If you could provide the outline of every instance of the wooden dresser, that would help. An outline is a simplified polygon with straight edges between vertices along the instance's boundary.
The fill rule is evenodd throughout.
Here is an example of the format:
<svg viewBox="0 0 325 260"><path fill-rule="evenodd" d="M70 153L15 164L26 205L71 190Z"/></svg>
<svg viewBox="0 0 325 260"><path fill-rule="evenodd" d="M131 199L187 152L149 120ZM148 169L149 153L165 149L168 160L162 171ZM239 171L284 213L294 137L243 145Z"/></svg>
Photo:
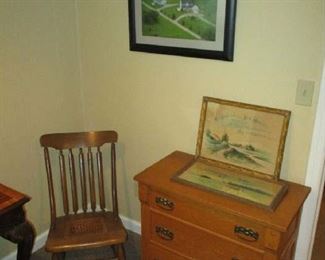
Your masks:
<svg viewBox="0 0 325 260"><path fill-rule="evenodd" d="M153 165L137 175L135 179L139 184L139 197L141 201L142 253L142 260L178 260L182 259L217 260L258 260L293 259L298 231L302 206L310 191L308 187L288 182L288 191L282 201L274 212L259 208L243 202L172 181L171 177L194 159L195 156L176 151Z"/></svg>

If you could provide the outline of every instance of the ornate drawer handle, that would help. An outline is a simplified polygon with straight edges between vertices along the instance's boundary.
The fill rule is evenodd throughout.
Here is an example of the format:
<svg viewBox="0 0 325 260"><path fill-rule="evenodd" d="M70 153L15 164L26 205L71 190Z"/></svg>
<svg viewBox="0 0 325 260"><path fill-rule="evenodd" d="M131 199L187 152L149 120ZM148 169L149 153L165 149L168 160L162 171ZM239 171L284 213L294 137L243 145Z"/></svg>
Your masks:
<svg viewBox="0 0 325 260"><path fill-rule="evenodd" d="M170 202L167 198L160 197L156 197L155 201L157 205L164 209L171 210L174 208L174 204L171 200Z"/></svg>
<svg viewBox="0 0 325 260"><path fill-rule="evenodd" d="M259 237L259 236L258 232L254 231L254 230L244 227L236 225L234 229L234 233L238 235L239 237L249 241L257 241Z"/></svg>
<svg viewBox="0 0 325 260"><path fill-rule="evenodd" d="M168 240L173 240L174 236L173 232L172 232L168 229L164 227L160 226L156 226L155 230L157 235L163 239Z"/></svg>

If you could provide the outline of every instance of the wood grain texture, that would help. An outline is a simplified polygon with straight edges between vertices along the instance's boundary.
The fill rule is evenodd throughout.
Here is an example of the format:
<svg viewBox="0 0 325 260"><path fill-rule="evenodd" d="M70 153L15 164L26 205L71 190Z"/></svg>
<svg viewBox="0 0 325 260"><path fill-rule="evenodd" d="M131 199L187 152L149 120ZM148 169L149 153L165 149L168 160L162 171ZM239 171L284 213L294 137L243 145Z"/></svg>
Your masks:
<svg viewBox="0 0 325 260"><path fill-rule="evenodd" d="M115 157L115 144L117 141L117 133L114 131L101 131L99 132L73 133L64 133L43 135L40 139L41 144L44 148L45 162L48 180L51 212L51 227L46 245L46 250L50 252L54 253L54 257L61 256L64 252L73 250L105 246L114 246L118 259L125 259L123 245L128 235L118 215ZM112 210L106 209L105 195L110 193L105 191L105 181L111 180L111 200ZM109 155L107 159L109 167L105 170L103 164L104 160L101 148L107 148ZM57 197L62 197L63 215L58 213L57 210L59 201L54 199ZM55 195L56 188L61 185L61 194ZM52 160L52 159L58 151L58 160ZM59 167L54 167L54 161L59 161ZM77 169L74 164L79 164ZM79 208L79 197L81 201ZM90 201L90 208L87 206ZM54 169L59 171L57 174Z"/></svg>
<svg viewBox="0 0 325 260"><path fill-rule="evenodd" d="M80 147L94 147L101 146L106 143L113 143L117 142L118 136L117 132L113 131L98 131L96 132L89 132L67 133L58 133L48 134L41 136L40 140L41 146L45 147L49 147L57 149L66 149Z"/></svg>
<svg viewBox="0 0 325 260"><path fill-rule="evenodd" d="M0 196L6 199L1 200L0 205L0 215L2 215L14 208L15 208L24 204L30 200L30 197L11 188L0 183Z"/></svg>
<svg viewBox="0 0 325 260"><path fill-rule="evenodd" d="M18 245L17 260L24 260L30 258L34 242L35 235L35 231L33 225L26 218L25 211L22 206L31 199L28 196L23 194L4 185L0 183L0 198L2 198L0 201L0 235L6 239Z"/></svg>
<svg viewBox="0 0 325 260"><path fill-rule="evenodd" d="M307 187L289 182L285 182L288 186L288 192L274 212L266 210L238 200L199 189L173 181L171 178L195 159L193 155L176 151L154 164L135 176L135 180L139 182L139 198L141 202L142 241L143 259L164 259L168 256L175 255L175 259L241 259L286 260L293 259L298 231L302 205L311 190ZM235 232L235 227L240 227L250 235ZM161 205L161 201L171 204L172 203L174 207L166 207ZM207 248L206 252L201 252L200 248ZM152 248L159 248L156 253Z"/></svg>

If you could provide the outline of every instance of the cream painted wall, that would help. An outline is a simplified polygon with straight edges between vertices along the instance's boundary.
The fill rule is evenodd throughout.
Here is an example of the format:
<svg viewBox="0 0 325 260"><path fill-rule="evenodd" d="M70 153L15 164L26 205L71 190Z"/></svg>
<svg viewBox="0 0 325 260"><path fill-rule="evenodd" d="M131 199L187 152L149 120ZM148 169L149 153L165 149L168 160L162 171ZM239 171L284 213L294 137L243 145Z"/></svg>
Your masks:
<svg viewBox="0 0 325 260"><path fill-rule="evenodd" d="M74 1L29 0L25 1L0 0L0 145L1 149L0 164L0 182L15 188L31 196L32 200L26 205L27 216L34 224L38 235L49 227L49 206L45 171L42 151L39 144L39 136L44 133L60 131L75 131L83 128L79 82L78 54L76 50L76 26L75 5ZM0 238L0 259L16 248L13 244Z"/></svg>
<svg viewBox="0 0 325 260"><path fill-rule="evenodd" d="M132 218L139 220L140 214L136 185L133 180L133 176L152 163L176 149L194 154L201 102L204 95L291 110L292 114L282 170L281 177L299 183L304 182L315 109L315 101L312 107L295 106L295 93L298 79L307 79L316 81L316 96L317 98L324 54L324 34L323 13L324 1L314 1L306 0L296 1L238 0L235 55L235 62L228 62L133 52L129 52L127 0L114 0L106 1L94 0L92 1L78 1L82 78L82 90L84 98L84 119L87 129L116 129L120 133L119 156L119 175L121 213Z"/></svg>
<svg viewBox="0 0 325 260"><path fill-rule="evenodd" d="M134 175L152 163L176 149L194 154L202 95L206 95L292 110L292 115L282 171L283 178L303 183L304 179L316 104L311 107L302 107L294 104L297 79L310 79L316 82L316 98L318 93L324 50L323 0L278 1L260 0L238 0L238 8L235 53L235 62L228 62L133 52L129 52L127 0L1 0L0 5L0 144L3 152L0 158L0 182L14 187L30 195L33 199L26 206L28 216L34 223L38 234L48 229L49 217L47 190L41 151L38 140L39 136L46 132L100 129L116 129L120 134L120 142L118 146L119 194L121 213L136 220L140 220L140 213L136 185L133 180ZM12 244L0 239L0 258L15 248ZM80 58L78 52L80 46Z"/></svg>

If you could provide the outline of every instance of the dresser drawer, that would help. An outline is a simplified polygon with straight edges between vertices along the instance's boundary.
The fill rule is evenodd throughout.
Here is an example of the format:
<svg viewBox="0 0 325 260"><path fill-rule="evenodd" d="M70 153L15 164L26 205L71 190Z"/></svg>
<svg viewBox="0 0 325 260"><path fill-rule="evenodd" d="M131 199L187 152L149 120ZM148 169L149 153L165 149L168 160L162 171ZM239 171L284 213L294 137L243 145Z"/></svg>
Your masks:
<svg viewBox="0 0 325 260"><path fill-rule="evenodd" d="M152 191L149 195L149 206L157 211L194 224L217 234L220 234L226 237L244 244L248 246L263 249L264 247L264 242L265 228L262 226L248 220L229 214L199 205L193 204L189 201L178 199L159 193Z"/></svg>
<svg viewBox="0 0 325 260"><path fill-rule="evenodd" d="M151 243L150 242L147 248L148 249L145 260L189 260L193 258L184 257L177 254L176 253L160 247Z"/></svg>
<svg viewBox="0 0 325 260"><path fill-rule="evenodd" d="M262 259L263 251L254 249L247 248L237 243L233 243L214 234L213 233L191 224L181 221L178 219L161 214L155 211L151 211L150 218L150 242L163 246L193 259L207 260L216 259L221 260L225 259L229 260L233 259L240 260L257 260Z"/></svg>

